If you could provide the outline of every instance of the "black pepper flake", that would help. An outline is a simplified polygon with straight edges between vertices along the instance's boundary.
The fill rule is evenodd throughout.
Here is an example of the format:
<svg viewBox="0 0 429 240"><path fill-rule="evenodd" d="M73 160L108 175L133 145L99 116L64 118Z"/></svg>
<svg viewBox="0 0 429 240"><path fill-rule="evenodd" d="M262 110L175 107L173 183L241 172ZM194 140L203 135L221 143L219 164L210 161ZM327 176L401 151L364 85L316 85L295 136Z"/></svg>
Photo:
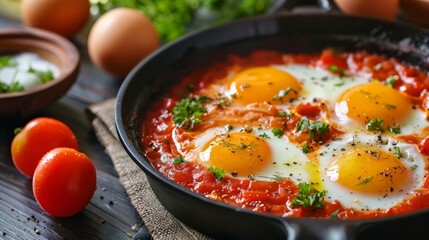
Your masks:
<svg viewBox="0 0 429 240"><path fill-rule="evenodd" d="M232 172L231 171L231 175L234 177L238 176L238 172L234 172L236 171Z"/></svg>
<svg viewBox="0 0 429 240"><path fill-rule="evenodd" d="M104 198L104 196L100 196L100 199L103 200Z"/></svg>
<svg viewBox="0 0 429 240"><path fill-rule="evenodd" d="M110 201L109 202L110 205L114 205L114 203L112 200Z"/></svg>
<svg viewBox="0 0 429 240"><path fill-rule="evenodd" d="M5 236L8 234L5 232L3 232L2 235Z"/></svg>
<svg viewBox="0 0 429 240"><path fill-rule="evenodd" d="M106 220L102 219L100 221L101 224L105 224L106 222Z"/></svg>

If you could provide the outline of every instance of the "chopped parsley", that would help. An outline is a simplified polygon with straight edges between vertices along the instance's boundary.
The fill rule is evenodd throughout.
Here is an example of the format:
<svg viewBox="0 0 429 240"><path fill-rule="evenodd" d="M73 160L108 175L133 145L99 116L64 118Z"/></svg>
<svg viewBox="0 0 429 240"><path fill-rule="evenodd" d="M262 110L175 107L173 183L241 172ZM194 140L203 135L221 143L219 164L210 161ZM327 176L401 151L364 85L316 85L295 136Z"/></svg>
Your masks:
<svg viewBox="0 0 429 240"><path fill-rule="evenodd" d="M391 104L385 104L384 107L389 110L393 110L396 109L396 106Z"/></svg>
<svg viewBox="0 0 429 240"><path fill-rule="evenodd" d="M33 74L37 75L42 83L46 83L54 79L54 77L53 72L49 70L45 71L42 71L34 69L31 66L28 71L29 73L33 73Z"/></svg>
<svg viewBox="0 0 429 240"><path fill-rule="evenodd" d="M217 168L212 166L208 168L208 171L212 172L214 175L216 179L217 180L219 181L223 179L225 175L225 173L226 173L224 169L220 168Z"/></svg>
<svg viewBox="0 0 429 240"><path fill-rule="evenodd" d="M272 132L275 137L280 138L284 135L283 131L279 128L274 128L273 127Z"/></svg>
<svg viewBox="0 0 429 240"><path fill-rule="evenodd" d="M311 140L314 140L314 134L316 134L319 138L325 133L331 132L330 131L330 125L322 121L316 121L312 123L305 117L303 117L300 122L297 123L296 127L297 131L302 131L307 129Z"/></svg>
<svg viewBox="0 0 429 240"><path fill-rule="evenodd" d="M206 96L202 96L198 98L183 98L178 104L177 102L175 106L172 110L173 118L172 118L176 125L183 128L187 130L192 130L196 124L202 123L202 118L201 118L204 113L207 113L207 109L201 104L212 100Z"/></svg>
<svg viewBox="0 0 429 240"><path fill-rule="evenodd" d="M396 81L399 80L399 76L395 75L393 76L391 76L386 79L385 83L387 86L392 88Z"/></svg>
<svg viewBox="0 0 429 240"><path fill-rule="evenodd" d="M287 117L290 115L285 111L281 112L278 114L278 117Z"/></svg>
<svg viewBox="0 0 429 240"><path fill-rule="evenodd" d="M418 167L418 165L413 165L413 167L412 165L410 169L413 171L415 171Z"/></svg>
<svg viewBox="0 0 429 240"><path fill-rule="evenodd" d="M266 133L261 133L263 134L259 134L259 136L265 139L270 139L269 135Z"/></svg>
<svg viewBox="0 0 429 240"><path fill-rule="evenodd" d="M186 88L187 88L188 91L193 91L195 89L195 85L193 84L188 84Z"/></svg>
<svg viewBox="0 0 429 240"><path fill-rule="evenodd" d="M334 85L334 86L339 87L345 85L345 81L340 81L342 82L339 82L335 84Z"/></svg>
<svg viewBox="0 0 429 240"><path fill-rule="evenodd" d="M4 56L0 57L0 68L11 66L17 66L17 62L14 60L12 56Z"/></svg>
<svg viewBox="0 0 429 240"><path fill-rule="evenodd" d="M334 73L338 73L339 77L344 77L345 75L345 70L341 68L336 65L330 65L329 68L330 71Z"/></svg>
<svg viewBox="0 0 429 240"><path fill-rule="evenodd" d="M360 186L365 185L372 181L373 177L368 177L366 178L357 184L357 186Z"/></svg>
<svg viewBox="0 0 429 240"><path fill-rule="evenodd" d="M271 179L277 181L281 181L285 179L286 179L286 178L279 175L274 174L272 177L261 176L261 177Z"/></svg>
<svg viewBox="0 0 429 240"><path fill-rule="evenodd" d="M331 213L329 219L338 219L338 215L339 209L336 209L335 211Z"/></svg>
<svg viewBox="0 0 429 240"><path fill-rule="evenodd" d="M377 131L382 132L384 131L383 127L384 121L385 120L381 119L375 118L377 119L371 119L366 125L366 129L372 131Z"/></svg>
<svg viewBox="0 0 429 240"><path fill-rule="evenodd" d="M292 201L291 206L294 207L300 207L298 206L304 207L319 208L323 208L323 203L324 197L328 193L324 190L320 192L312 187L311 184L307 183L299 183L298 185L299 191L299 195Z"/></svg>
<svg viewBox="0 0 429 240"><path fill-rule="evenodd" d="M7 93L20 92L25 90L24 86L19 83L18 81L15 81L10 84L6 84L2 82L0 82L0 93Z"/></svg>
<svg viewBox="0 0 429 240"><path fill-rule="evenodd" d="M176 157L173 161L173 164L180 164L184 162L184 160L182 156L180 156Z"/></svg>
<svg viewBox="0 0 429 240"><path fill-rule="evenodd" d="M279 91L279 94L272 97L273 100L282 102L283 104L283 98L291 92L295 93L295 94L299 93L294 89L289 87L285 89Z"/></svg>
<svg viewBox="0 0 429 240"><path fill-rule="evenodd" d="M401 130L399 126L395 126L393 127L389 127L389 131L394 134L400 134L401 132Z"/></svg>
<svg viewBox="0 0 429 240"><path fill-rule="evenodd" d="M302 149L303 153L307 154L309 151L309 146L305 144L305 145L302 146Z"/></svg>
<svg viewBox="0 0 429 240"><path fill-rule="evenodd" d="M403 155L399 147L398 146L394 146L393 148L394 150L394 154L399 158L401 158Z"/></svg>
<svg viewBox="0 0 429 240"><path fill-rule="evenodd" d="M228 125L225 125L225 129L226 131L230 131L234 128L229 124L226 124Z"/></svg>

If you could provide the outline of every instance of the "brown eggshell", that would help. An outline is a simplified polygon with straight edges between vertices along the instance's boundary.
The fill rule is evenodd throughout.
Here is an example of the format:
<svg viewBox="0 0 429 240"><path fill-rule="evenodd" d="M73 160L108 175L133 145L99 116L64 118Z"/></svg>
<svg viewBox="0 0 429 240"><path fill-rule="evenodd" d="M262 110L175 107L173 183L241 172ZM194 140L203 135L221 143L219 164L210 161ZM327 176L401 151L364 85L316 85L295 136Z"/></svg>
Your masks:
<svg viewBox="0 0 429 240"><path fill-rule="evenodd" d="M424 26L425 27L429 27L429 0L401 0L401 9L404 17L407 21Z"/></svg>
<svg viewBox="0 0 429 240"><path fill-rule="evenodd" d="M22 20L25 25L51 31L66 37L71 37L81 30L89 19L89 11L90 7L89 0L23 0L21 4L21 12Z"/></svg>
<svg viewBox="0 0 429 240"><path fill-rule="evenodd" d="M159 47L159 37L151 21L141 12L137 10L126 8L118 8L110 11L100 17L93 26L90 32L88 40L88 49L89 55L94 64L112 75L119 77L123 77L140 61L149 54Z"/></svg>
<svg viewBox="0 0 429 240"><path fill-rule="evenodd" d="M388 20L392 20L396 18L399 10L399 0L334 0L335 2L342 12L352 15L368 17L383 19Z"/></svg>

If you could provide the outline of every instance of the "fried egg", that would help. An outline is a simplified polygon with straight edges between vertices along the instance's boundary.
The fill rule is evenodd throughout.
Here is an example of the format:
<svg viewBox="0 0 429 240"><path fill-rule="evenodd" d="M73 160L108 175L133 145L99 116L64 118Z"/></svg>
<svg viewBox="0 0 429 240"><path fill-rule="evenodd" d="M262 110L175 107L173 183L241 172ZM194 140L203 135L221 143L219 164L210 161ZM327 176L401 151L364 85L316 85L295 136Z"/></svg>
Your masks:
<svg viewBox="0 0 429 240"><path fill-rule="evenodd" d="M387 209L403 201L412 190L422 187L424 176L425 162L415 145L404 143L388 137L359 133L361 134L346 134L341 139L333 141L326 145L320 148L318 153L319 165L322 182L320 185L327 190L327 196L328 200L338 200L345 207L349 207L362 210L378 210Z"/></svg>
<svg viewBox="0 0 429 240"><path fill-rule="evenodd" d="M366 78L358 76L349 77L347 76L341 77L326 70L302 64L288 64L286 65L276 65L264 67L256 67L244 70L237 73L233 72L229 75L227 84L228 88L225 91L225 95L232 98L242 105L254 103L270 102L275 105L295 105L299 103L312 102L315 100L322 101L328 104L335 102L346 89L369 82Z"/></svg>
<svg viewBox="0 0 429 240"><path fill-rule="evenodd" d="M270 181L277 179L289 178L297 182L304 181L309 181L310 177L307 171L309 160L300 147L293 143L284 135L280 137L274 136L272 130L268 129L260 129L256 128L250 129L242 127L234 127L230 132L222 128L215 128L209 129L195 137L193 153L186 156L193 156L196 152L198 161L208 168L213 167L224 169L230 176L241 179L251 179L263 181Z"/></svg>
<svg viewBox="0 0 429 240"><path fill-rule="evenodd" d="M335 104L335 112L338 119L338 123L347 131L352 131L356 129L365 129L366 124L373 119L379 119L383 120L383 128L387 130L392 127L399 127L401 134L410 134L420 132L423 127L427 126L426 114L415 107L405 95L397 90L379 83L369 83L355 86L346 90L338 99Z"/></svg>

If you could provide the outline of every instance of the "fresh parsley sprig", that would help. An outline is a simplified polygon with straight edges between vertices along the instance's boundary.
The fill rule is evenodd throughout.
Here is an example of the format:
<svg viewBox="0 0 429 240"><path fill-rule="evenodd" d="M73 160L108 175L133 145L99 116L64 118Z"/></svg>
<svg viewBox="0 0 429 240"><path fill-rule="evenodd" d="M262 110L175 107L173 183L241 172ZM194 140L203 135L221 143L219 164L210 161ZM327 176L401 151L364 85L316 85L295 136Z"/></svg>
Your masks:
<svg viewBox="0 0 429 240"><path fill-rule="evenodd" d="M217 180L219 181L223 179L225 175L225 173L226 173L224 169L211 166L211 167L208 168L208 171L213 173L216 179Z"/></svg>
<svg viewBox="0 0 429 240"><path fill-rule="evenodd" d="M321 191L315 190L317 189L312 188L311 184L303 182L298 184L299 191L299 195L291 202L292 207L300 207L298 206L304 207L319 208L323 208L323 202L324 198L327 193L326 190Z"/></svg>
<svg viewBox="0 0 429 240"><path fill-rule="evenodd" d="M319 138L325 133L329 133L331 129L330 130L330 125L325 122L321 121L310 122L310 121L307 117L303 117L300 122L297 123L296 127L297 131L302 131L306 129L307 129L311 140L314 140L314 135L315 135Z"/></svg>
<svg viewBox="0 0 429 240"><path fill-rule="evenodd" d="M175 106L172 110L173 118L172 118L176 125L183 128L187 130L192 130L196 124L202 123L202 114L207 113L207 109L201 104L211 101L209 100L211 99L205 96L200 96L202 97L184 98L178 103L177 102Z"/></svg>
<svg viewBox="0 0 429 240"><path fill-rule="evenodd" d="M375 131L382 132L384 131L383 127L384 121L383 119L374 118L376 119L371 119L366 125L366 129L371 131Z"/></svg>

